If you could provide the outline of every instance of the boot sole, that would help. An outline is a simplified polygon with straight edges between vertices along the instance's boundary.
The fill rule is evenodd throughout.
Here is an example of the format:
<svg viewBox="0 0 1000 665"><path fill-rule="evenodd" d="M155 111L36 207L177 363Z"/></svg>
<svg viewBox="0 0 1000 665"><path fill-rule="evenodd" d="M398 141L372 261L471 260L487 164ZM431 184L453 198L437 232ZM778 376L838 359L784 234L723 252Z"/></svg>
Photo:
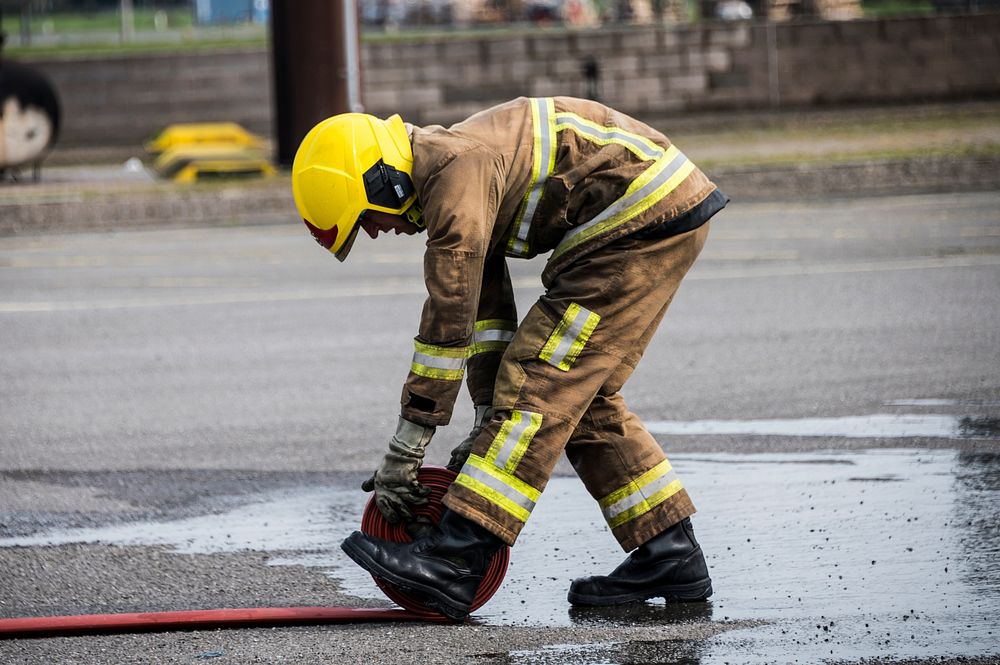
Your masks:
<svg viewBox="0 0 1000 665"><path fill-rule="evenodd" d="M465 619L469 613L469 607L453 600L438 589L410 581L397 575L390 570L384 567L348 541L344 541L341 545L341 549L356 563L371 574L388 582L402 590L416 594L431 608L439 612L452 621L459 622Z"/></svg>
<svg viewBox="0 0 1000 665"><path fill-rule="evenodd" d="M647 600L651 598L662 597L667 602L697 602L707 600L713 593L710 579L683 585L673 585L611 596L605 595L593 595L576 593L571 590L568 594L568 601L573 605L596 606L611 606Z"/></svg>

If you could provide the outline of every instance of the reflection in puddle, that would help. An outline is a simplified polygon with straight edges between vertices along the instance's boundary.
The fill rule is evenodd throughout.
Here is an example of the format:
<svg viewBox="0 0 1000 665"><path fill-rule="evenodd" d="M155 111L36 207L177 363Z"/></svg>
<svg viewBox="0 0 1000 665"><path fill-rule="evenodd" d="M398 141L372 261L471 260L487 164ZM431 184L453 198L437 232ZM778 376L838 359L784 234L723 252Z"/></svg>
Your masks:
<svg viewBox="0 0 1000 665"><path fill-rule="evenodd" d="M593 501L575 478L553 478L513 552L506 582L494 598L476 614L476 620L489 625L571 626L655 625L735 620L767 621L766 626L728 632L697 643L676 643L676 659L685 662L771 662L792 653L801 661L852 660L876 656L899 658L1000 654L1000 632L994 627L1000 611L1000 526L996 515L1000 490L1000 454L881 450L859 453L741 455L719 454L676 455L672 458L700 511L693 522L710 564L716 594L709 603L666 607L662 602L608 609L571 609L565 598L572 577L610 571L623 557ZM355 596L383 598L369 577L342 555L337 545L359 522L364 495L354 490L327 489L267 494L260 502L223 513L162 523L141 523L59 532L35 537L0 540L0 546L100 542L128 545L163 545L181 552L222 552L252 549L274 552L272 563L323 567ZM590 648L587 662L635 662L642 643L619 643ZM575 662L572 654L551 650L510 653L497 662Z"/></svg>
<svg viewBox="0 0 1000 665"><path fill-rule="evenodd" d="M273 492L261 497L259 502L241 506L225 512L164 522L125 523L102 527L72 529L30 536L0 539L0 546L32 546L77 543L101 543L127 546L158 545L169 547L173 551L186 554L209 554L252 550L267 551L328 552L336 525L342 523L344 515L351 515L360 523L360 509L356 492L323 490ZM324 565L330 561L328 553L320 557Z"/></svg>
<svg viewBox="0 0 1000 665"><path fill-rule="evenodd" d="M925 414L910 415L902 414L874 414L866 416L784 419L671 421L652 421L644 423L651 433L665 435L745 435L764 436L865 438L869 439L904 438L989 439L1000 439L1000 421L989 418L975 418L964 416Z"/></svg>
<svg viewBox="0 0 1000 665"><path fill-rule="evenodd" d="M957 455L955 513L952 518L959 526L957 537L968 559L966 571L967 583L972 587L1000 594L1000 576L996 573L1000 564L1000 490L1000 454L963 452ZM1000 631L994 631L998 642L1000 642ZM1000 627L1000 618L996 623Z"/></svg>
<svg viewBox="0 0 1000 665"><path fill-rule="evenodd" d="M714 639L713 653L741 653L741 662L772 662L776 653L794 652L804 662L823 659L853 660L871 656L918 657L1000 653L1000 635L994 627L1000 607L1000 560L995 553L1000 543L996 525L1000 483L982 483L983 475L997 474L998 454L980 455L974 464L962 462L971 455L944 452L882 451L838 456L853 465L770 465L768 456L746 456L738 467L745 478L734 484L731 472L708 479L708 486L696 486L702 539L716 578L715 618L778 619L771 627L723 634ZM984 557L966 545L976 522L993 527L977 532L976 549L995 552ZM972 477L982 488L973 505L963 504Z"/></svg>
<svg viewBox="0 0 1000 665"><path fill-rule="evenodd" d="M620 624L634 626L651 626L712 621L714 615L712 603L677 603L647 602L605 607L584 607L568 606L568 617L572 625L581 626L606 626L610 624Z"/></svg>

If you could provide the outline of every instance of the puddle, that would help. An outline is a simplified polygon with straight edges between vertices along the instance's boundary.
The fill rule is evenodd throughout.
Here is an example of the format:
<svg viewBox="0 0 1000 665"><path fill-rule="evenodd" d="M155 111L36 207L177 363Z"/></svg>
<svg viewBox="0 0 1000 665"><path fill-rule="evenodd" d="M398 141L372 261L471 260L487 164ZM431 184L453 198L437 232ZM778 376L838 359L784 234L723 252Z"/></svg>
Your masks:
<svg viewBox="0 0 1000 665"><path fill-rule="evenodd" d="M903 414L872 414L874 415L825 418L739 420L659 421L644 422L650 433L665 435L766 435L773 436L863 438L873 439L902 438L1000 439L1000 419L928 414L907 415Z"/></svg>
<svg viewBox="0 0 1000 665"><path fill-rule="evenodd" d="M920 398L916 399L902 399L890 400L883 403L884 406L907 407L915 406L922 407L949 407L954 406L977 407L993 407L1000 406L1000 401L979 399L968 399L960 400L940 398Z"/></svg>
<svg viewBox="0 0 1000 665"><path fill-rule="evenodd" d="M324 489L305 491L286 490L263 495L258 502L223 512L171 521L123 523L109 526L80 528L23 537L0 539L0 546L33 546L78 543L100 543L127 546L160 545L182 554L210 554L251 550L276 551L328 552L333 539L347 527L340 526L346 514L354 516L356 522L360 522L357 492ZM323 561L330 562L329 554L324 554Z"/></svg>
<svg viewBox="0 0 1000 665"><path fill-rule="evenodd" d="M852 660L875 657L912 658L1000 655L1000 523L1000 454L944 451L882 450L863 452L808 454L705 454L672 456L700 511L693 521L710 563L716 594L708 604L666 606L659 602L607 610L571 609L565 598L572 577L610 571L624 556L602 521L600 512L576 478L553 478L514 551L504 587L475 616L483 624L506 626L605 626L747 620L772 622L767 626L726 632L688 646L679 655L686 663L773 662L793 653L799 661ZM0 540L0 546L101 542L124 545L157 545L188 553L229 552L250 549L273 552L272 565L293 564L323 568L355 596L383 598L370 578L341 554L338 544L359 522L363 496L355 490L280 491L260 497L260 502L212 515L158 523L137 523ZM574 662L574 647L508 654L502 662ZM634 661L637 647L606 644L589 651L600 662Z"/></svg>

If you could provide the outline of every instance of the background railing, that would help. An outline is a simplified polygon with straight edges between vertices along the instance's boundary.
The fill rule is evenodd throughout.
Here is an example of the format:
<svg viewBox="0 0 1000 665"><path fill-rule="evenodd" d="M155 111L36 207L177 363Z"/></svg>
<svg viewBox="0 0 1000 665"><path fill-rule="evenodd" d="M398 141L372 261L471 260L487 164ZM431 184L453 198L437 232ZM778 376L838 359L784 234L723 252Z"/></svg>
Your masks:
<svg viewBox="0 0 1000 665"><path fill-rule="evenodd" d="M845 19L977 12L1000 9L1000 0L358 0L358 14L363 34L372 39L404 32L489 32L520 31L562 26L588 28L606 25L688 24L708 20L737 21L757 19L789 22L806 18ZM223 41L264 43L267 39L271 0L0 0L0 29L7 34L7 48L53 49L86 46L141 48L147 45Z"/></svg>

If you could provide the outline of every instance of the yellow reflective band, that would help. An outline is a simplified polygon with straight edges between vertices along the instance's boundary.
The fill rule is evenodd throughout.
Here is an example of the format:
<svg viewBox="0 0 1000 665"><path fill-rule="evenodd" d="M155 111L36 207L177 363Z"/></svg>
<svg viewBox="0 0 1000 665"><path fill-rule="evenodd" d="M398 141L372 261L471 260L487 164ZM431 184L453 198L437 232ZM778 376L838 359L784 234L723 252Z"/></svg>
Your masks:
<svg viewBox="0 0 1000 665"><path fill-rule="evenodd" d="M470 356L488 352L501 352L505 351L513 337L517 327L517 321L497 319L476 321Z"/></svg>
<svg viewBox="0 0 1000 665"><path fill-rule="evenodd" d="M607 522L610 528L615 528L624 524L648 512L658 505L664 502L684 488L679 480L674 480L655 493L634 506L610 519Z"/></svg>
<svg viewBox="0 0 1000 665"><path fill-rule="evenodd" d="M423 343L415 340L414 345L415 349L411 366L411 371L415 374L426 378L455 381L462 380L467 359L469 355L469 347L441 347Z"/></svg>
<svg viewBox="0 0 1000 665"><path fill-rule="evenodd" d="M471 454L454 483L459 485L477 494L506 511L521 522L526 522L541 493L512 475L504 473L482 458Z"/></svg>
<svg viewBox="0 0 1000 665"><path fill-rule="evenodd" d="M513 320L499 319L485 319L476 322L474 328L476 331L491 330L502 330L515 331L517 328L517 322Z"/></svg>
<svg viewBox="0 0 1000 665"><path fill-rule="evenodd" d="M626 497L640 491L645 486L654 481L655 479L672 470L672 466L668 459L664 460L638 477L599 500L599 505L603 509L616 503Z"/></svg>
<svg viewBox="0 0 1000 665"><path fill-rule="evenodd" d="M599 504L610 528L614 528L630 521L648 512L674 495L684 487L667 459L632 481L601 499Z"/></svg>
<svg viewBox="0 0 1000 665"><path fill-rule="evenodd" d="M468 474L462 473L453 482L457 485L461 486L481 496L491 503L503 509L521 522L526 522L530 515L530 511L511 501L501 493Z"/></svg>
<svg viewBox="0 0 1000 665"><path fill-rule="evenodd" d="M489 475L502 482L513 491L533 502L537 501L540 496L541 492L511 474L505 473L495 467L492 463L488 462L483 458L476 455L471 455L468 459L467 464L477 469L485 472Z"/></svg>
<svg viewBox="0 0 1000 665"><path fill-rule="evenodd" d="M527 241L531 223L546 182L554 167L557 144L556 137L554 102L552 98L530 99L534 136L532 176L513 225L513 232L508 242L507 253L514 256L527 256L531 252Z"/></svg>
<svg viewBox="0 0 1000 665"><path fill-rule="evenodd" d="M579 135L599 145L617 144L627 149L642 160L656 160L663 157L665 149L645 137L641 136L613 126L603 126L569 112L556 113L556 130L571 129Z"/></svg>
<svg viewBox="0 0 1000 665"><path fill-rule="evenodd" d="M554 259L569 250L594 237L610 231L644 212L675 190L695 169L694 164L673 145L662 158L647 169L629 186L624 195L590 221L567 232L554 251L549 260Z"/></svg>
<svg viewBox="0 0 1000 665"><path fill-rule="evenodd" d="M601 316L575 303L571 303L563 317L546 342L539 354L539 358L564 371L569 371L600 321Z"/></svg>
<svg viewBox="0 0 1000 665"><path fill-rule="evenodd" d="M525 411L515 410L504 422L486 454L485 460L491 462L498 468L509 474L513 473L528 447L541 425L543 419L542 414Z"/></svg>

